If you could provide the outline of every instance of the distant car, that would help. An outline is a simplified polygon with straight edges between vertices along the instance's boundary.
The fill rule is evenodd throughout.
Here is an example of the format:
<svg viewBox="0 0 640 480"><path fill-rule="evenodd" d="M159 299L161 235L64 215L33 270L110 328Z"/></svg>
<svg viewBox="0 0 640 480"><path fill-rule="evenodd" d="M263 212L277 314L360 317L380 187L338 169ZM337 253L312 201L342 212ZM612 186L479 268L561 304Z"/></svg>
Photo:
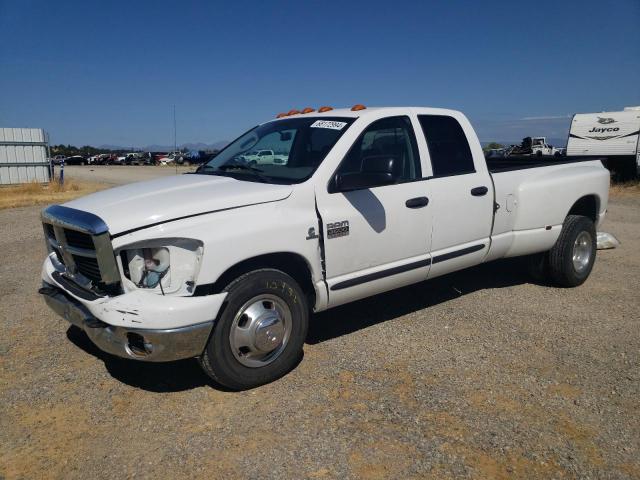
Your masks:
<svg viewBox="0 0 640 480"><path fill-rule="evenodd" d="M82 156L78 155L74 155L76 156L71 156L66 158L64 161L66 165L86 165L87 163L87 159Z"/></svg>
<svg viewBox="0 0 640 480"><path fill-rule="evenodd" d="M160 160L168 155L170 155L166 152L155 152L151 153L150 151L152 157L153 163L153 164L158 165L160 164Z"/></svg>
<svg viewBox="0 0 640 480"><path fill-rule="evenodd" d="M113 159L115 158L113 154L101 154L99 158L98 163L101 165L110 165L113 163Z"/></svg>
<svg viewBox="0 0 640 480"><path fill-rule="evenodd" d="M155 165L155 161L153 153L150 152L140 153L141 157L141 165L149 166L150 165Z"/></svg>
<svg viewBox="0 0 640 480"><path fill-rule="evenodd" d="M261 150L249 152L249 153L242 156L242 157L247 164L252 165L271 164L269 165L277 164L281 165L287 163L287 156L278 154L273 151L274 150Z"/></svg>
<svg viewBox="0 0 640 480"><path fill-rule="evenodd" d="M485 151L485 157L486 159L495 158L503 158L507 156L507 149L503 148L499 148L495 149L490 149Z"/></svg>
<svg viewBox="0 0 640 480"><path fill-rule="evenodd" d="M144 162L143 154L136 152L132 153L129 153L125 155L123 163L126 165L142 165Z"/></svg>
<svg viewBox="0 0 640 480"><path fill-rule="evenodd" d="M60 165L62 162L67 157L64 155L59 155L56 155L50 159L53 163L55 165Z"/></svg>
<svg viewBox="0 0 640 480"><path fill-rule="evenodd" d="M534 155L538 157L548 157L552 156L559 157L561 154L558 149L547 143L545 137L525 137L519 146L517 145L512 146L511 154L516 155Z"/></svg>
<svg viewBox="0 0 640 480"><path fill-rule="evenodd" d="M167 164L176 162L176 163L180 164L184 163L184 154L180 152L171 152L169 154L159 158L158 163L162 165L167 165Z"/></svg>
<svg viewBox="0 0 640 480"><path fill-rule="evenodd" d="M184 165L200 165L206 163L212 159L217 155L218 151L210 152L202 151L202 150L200 151L192 151L190 152L182 158L182 162L178 161L179 164Z"/></svg>

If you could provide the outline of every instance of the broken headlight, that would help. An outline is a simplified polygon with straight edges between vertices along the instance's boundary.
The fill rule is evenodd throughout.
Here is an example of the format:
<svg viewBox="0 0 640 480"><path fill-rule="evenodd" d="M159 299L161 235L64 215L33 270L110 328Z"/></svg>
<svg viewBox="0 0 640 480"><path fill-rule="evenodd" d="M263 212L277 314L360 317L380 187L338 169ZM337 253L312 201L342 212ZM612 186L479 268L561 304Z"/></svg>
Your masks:
<svg viewBox="0 0 640 480"><path fill-rule="evenodd" d="M147 289L163 295L167 294L180 295L184 296L193 294L194 288L202 257L202 246L201 242L189 239L161 239L128 246L121 250L119 255L124 275L123 285L128 292L137 289Z"/></svg>

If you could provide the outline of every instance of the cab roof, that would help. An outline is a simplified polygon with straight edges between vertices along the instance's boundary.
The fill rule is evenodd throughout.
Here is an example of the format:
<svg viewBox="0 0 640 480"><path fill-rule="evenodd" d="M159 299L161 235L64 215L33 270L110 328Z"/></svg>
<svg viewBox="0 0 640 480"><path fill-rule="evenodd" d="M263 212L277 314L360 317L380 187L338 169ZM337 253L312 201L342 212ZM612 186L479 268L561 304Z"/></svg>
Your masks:
<svg viewBox="0 0 640 480"><path fill-rule="evenodd" d="M285 120L291 118L318 117L339 117L356 118L373 116L378 117L406 114L410 112L418 114L447 115L451 115L461 113L454 110L429 107L367 107L363 109L354 111L350 108L337 108L324 112L315 111L307 113L299 113L285 116L280 118L276 118L270 121Z"/></svg>

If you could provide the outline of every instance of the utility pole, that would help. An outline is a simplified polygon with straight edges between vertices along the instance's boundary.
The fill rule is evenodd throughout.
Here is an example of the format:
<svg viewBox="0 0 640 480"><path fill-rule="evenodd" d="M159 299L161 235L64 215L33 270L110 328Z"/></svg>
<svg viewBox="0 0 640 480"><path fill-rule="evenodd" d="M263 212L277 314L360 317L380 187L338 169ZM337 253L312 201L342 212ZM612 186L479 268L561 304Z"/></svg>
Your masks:
<svg viewBox="0 0 640 480"><path fill-rule="evenodd" d="M176 155L177 149L177 140L176 119L176 107L174 103L173 108L173 117L174 137L174 162L176 171L176 175L178 171L177 166L177 159Z"/></svg>

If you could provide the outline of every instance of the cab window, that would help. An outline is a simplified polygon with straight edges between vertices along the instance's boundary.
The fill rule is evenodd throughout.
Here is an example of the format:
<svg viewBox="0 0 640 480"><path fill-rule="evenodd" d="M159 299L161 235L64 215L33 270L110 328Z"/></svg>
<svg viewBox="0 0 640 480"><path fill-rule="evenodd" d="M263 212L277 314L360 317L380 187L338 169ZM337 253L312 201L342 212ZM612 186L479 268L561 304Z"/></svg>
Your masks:
<svg viewBox="0 0 640 480"><path fill-rule="evenodd" d="M418 179L421 175L420 162L414 134L409 117L403 116L386 118L373 122L358 138L341 164L337 172L338 175L343 174L358 173L367 171L367 163L378 161L382 158L394 158L394 167L397 173L397 183Z"/></svg>

